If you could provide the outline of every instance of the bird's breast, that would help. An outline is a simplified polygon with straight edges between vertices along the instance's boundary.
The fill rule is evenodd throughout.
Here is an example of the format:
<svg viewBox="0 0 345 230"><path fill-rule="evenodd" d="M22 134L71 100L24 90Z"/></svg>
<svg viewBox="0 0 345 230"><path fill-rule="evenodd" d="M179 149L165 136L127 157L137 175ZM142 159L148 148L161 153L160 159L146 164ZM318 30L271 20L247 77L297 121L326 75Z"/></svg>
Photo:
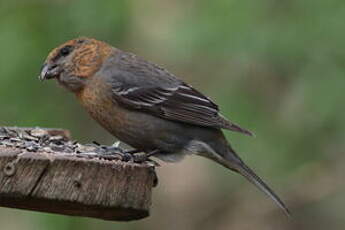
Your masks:
<svg viewBox="0 0 345 230"><path fill-rule="evenodd" d="M122 133L121 131L126 125L126 114L124 110L113 100L110 93L111 89L106 86L104 82L98 81L91 81L79 94L78 92L77 97L82 105L87 111L91 116L94 119L99 123L107 130L114 135L117 136Z"/></svg>

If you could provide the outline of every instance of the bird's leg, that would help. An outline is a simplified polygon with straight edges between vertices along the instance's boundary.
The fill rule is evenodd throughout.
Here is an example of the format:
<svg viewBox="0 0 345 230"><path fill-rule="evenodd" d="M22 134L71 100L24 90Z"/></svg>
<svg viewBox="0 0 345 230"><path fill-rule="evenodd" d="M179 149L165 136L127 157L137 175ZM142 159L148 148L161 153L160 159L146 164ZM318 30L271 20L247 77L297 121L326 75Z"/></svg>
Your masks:
<svg viewBox="0 0 345 230"><path fill-rule="evenodd" d="M152 161L152 160L148 158L150 157L160 153L160 150L157 149L153 150L147 153L141 154L134 154L132 155L133 157L134 162L139 163L149 160ZM153 161L156 165L157 163Z"/></svg>
<svg viewBox="0 0 345 230"><path fill-rule="evenodd" d="M102 149L106 150L100 156L101 158L106 159L114 159L118 158L114 155L120 155L123 161L130 162L141 163L147 160L149 160L148 158L159 152L159 150L155 150L148 153L142 154L138 154L136 153L141 153L145 151L139 149L135 149L126 151L124 151L116 146L114 145L112 146L102 146ZM159 164L155 162L154 162L157 166Z"/></svg>
<svg viewBox="0 0 345 230"><path fill-rule="evenodd" d="M160 153L161 151L157 149L154 150L146 154L147 159L148 158L155 155Z"/></svg>
<svg viewBox="0 0 345 230"><path fill-rule="evenodd" d="M138 149L132 149L134 150L129 150L123 151L121 152L121 156L123 160L124 161L129 162L127 161L135 162L134 158L134 154L137 153L139 153L143 151Z"/></svg>

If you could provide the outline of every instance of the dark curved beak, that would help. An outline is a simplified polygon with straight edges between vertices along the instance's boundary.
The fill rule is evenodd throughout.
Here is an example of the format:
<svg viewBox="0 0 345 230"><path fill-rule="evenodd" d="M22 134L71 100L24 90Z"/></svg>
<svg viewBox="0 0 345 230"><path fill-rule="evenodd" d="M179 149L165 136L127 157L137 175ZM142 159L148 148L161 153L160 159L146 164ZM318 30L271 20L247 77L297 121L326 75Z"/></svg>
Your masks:
<svg viewBox="0 0 345 230"><path fill-rule="evenodd" d="M49 79L56 78L61 72L60 68L56 64L44 63L42 67L41 66L41 71L39 77L39 78L41 81Z"/></svg>

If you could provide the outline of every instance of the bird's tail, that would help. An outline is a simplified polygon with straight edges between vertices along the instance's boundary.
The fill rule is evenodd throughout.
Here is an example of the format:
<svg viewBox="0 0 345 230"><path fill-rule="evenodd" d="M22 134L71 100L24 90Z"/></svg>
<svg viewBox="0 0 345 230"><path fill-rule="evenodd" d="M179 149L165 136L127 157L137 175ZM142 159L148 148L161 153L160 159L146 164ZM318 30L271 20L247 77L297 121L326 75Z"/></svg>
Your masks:
<svg viewBox="0 0 345 230"><path fill-rule="evenodd" d="M260 190L270 197L284 212L287 216L290 216L290 212L286 205L284 203L266 183L250 168L246 165L232 149L229 145L229 152L221 159L217 158L219 159L217 161L227 168L237 172L243 176L250 182L253 184Z"/></svg>

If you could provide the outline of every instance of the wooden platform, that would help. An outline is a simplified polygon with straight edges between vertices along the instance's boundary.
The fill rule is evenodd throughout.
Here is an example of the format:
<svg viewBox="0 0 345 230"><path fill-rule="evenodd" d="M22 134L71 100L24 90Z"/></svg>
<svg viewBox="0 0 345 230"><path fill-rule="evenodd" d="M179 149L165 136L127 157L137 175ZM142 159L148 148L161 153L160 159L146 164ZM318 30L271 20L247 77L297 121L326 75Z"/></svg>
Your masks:
<svg viewBox="0 0 345 230"><path fill-rule="evenodd" d="M46 152L47 147L37 148L32 152L28 143L28 148L15 144L11 147L11 139L2 137L0 131L0 206L77 216L91 217L109 220L119 220L124 221L140 219L148 216L151 203L151 192L155 179L154 166L147 163L124 162L120 160L108 160L95 157L81 157L75 153L54 152L50 150ZM55 130L49 130L49 136L64 136L65 141L69 136ZM14 142L26 137L18 135ZM30 134L30 129L26 129L25 133Z"/></svg>

